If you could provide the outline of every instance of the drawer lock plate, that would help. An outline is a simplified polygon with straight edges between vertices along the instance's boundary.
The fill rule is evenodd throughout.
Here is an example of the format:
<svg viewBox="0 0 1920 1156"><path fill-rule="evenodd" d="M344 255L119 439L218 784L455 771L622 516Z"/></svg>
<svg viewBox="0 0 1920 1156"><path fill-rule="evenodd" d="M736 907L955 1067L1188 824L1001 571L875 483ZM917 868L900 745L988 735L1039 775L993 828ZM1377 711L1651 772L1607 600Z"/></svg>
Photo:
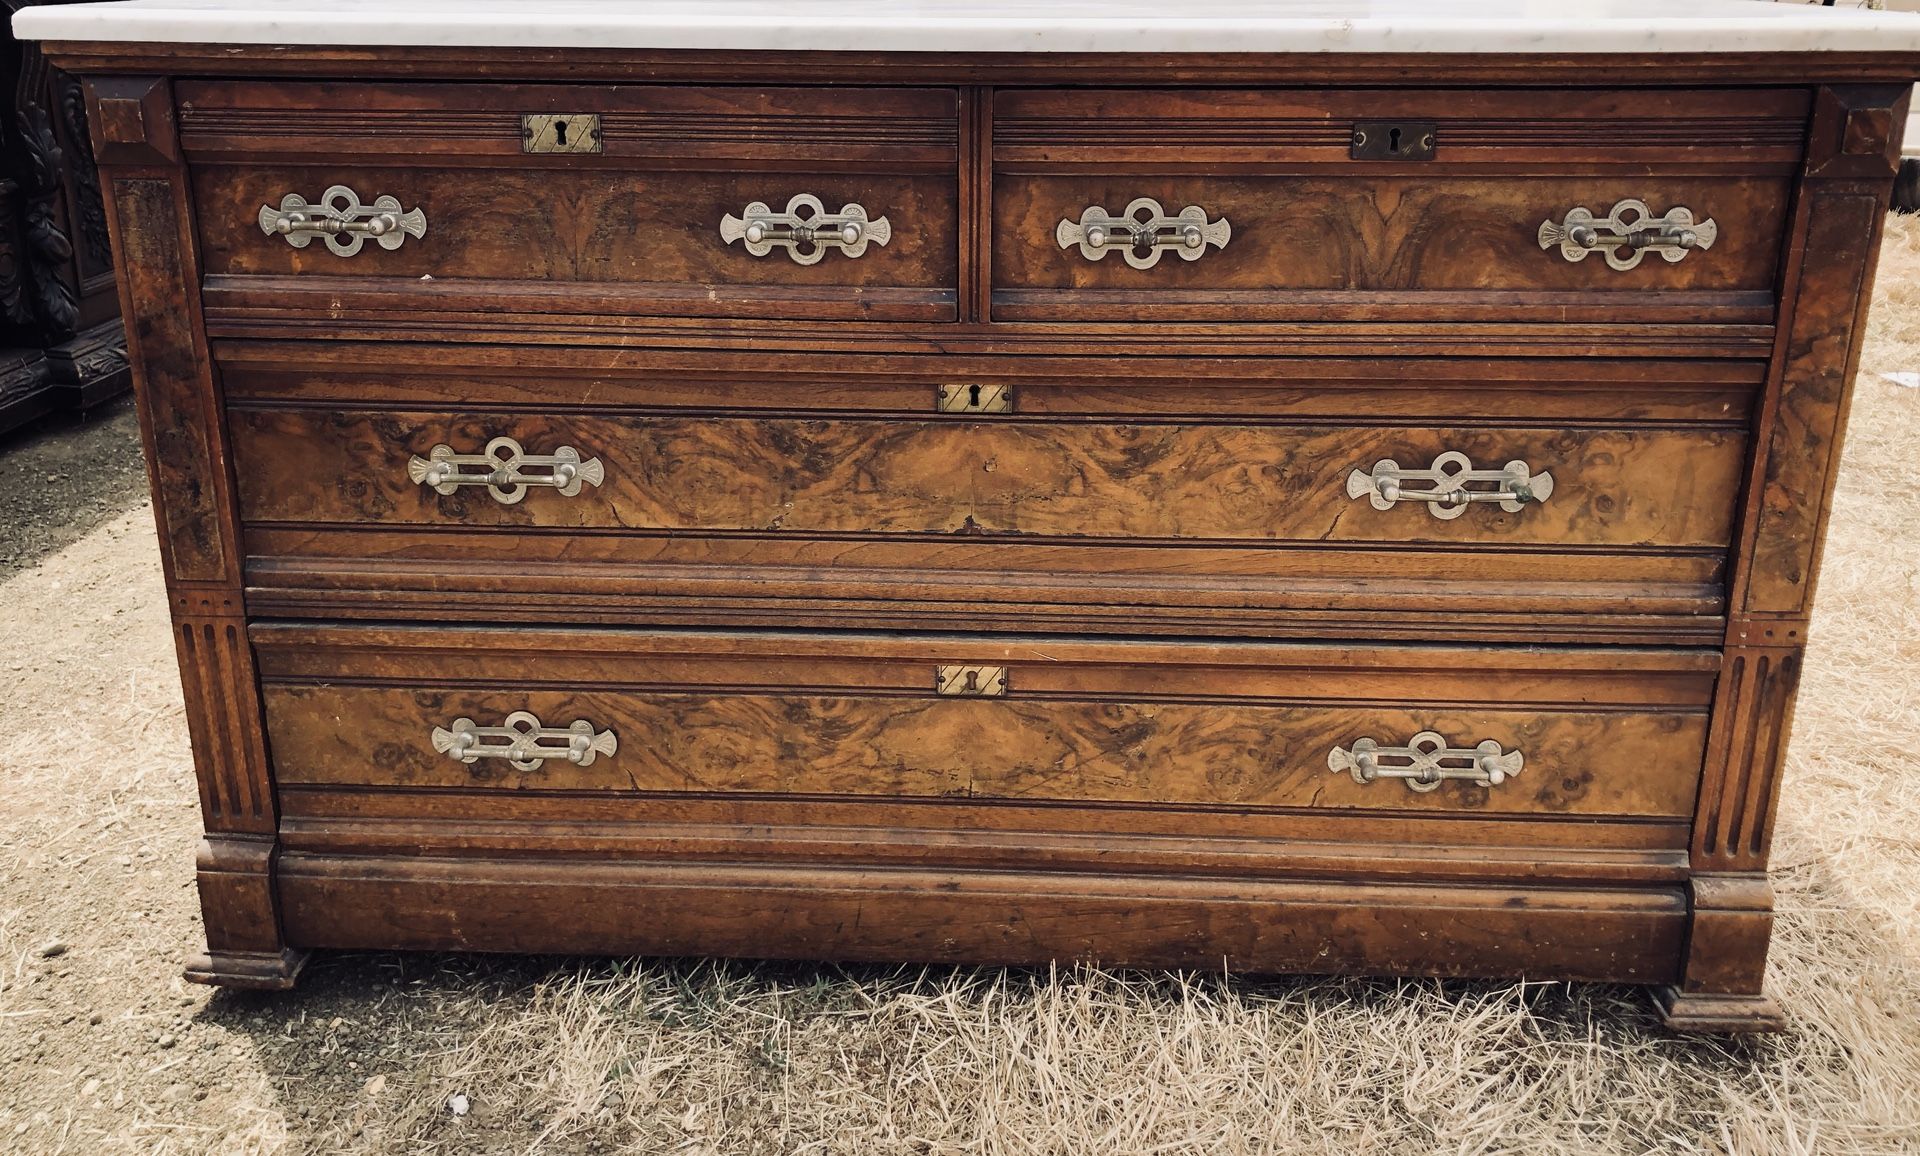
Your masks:
<svg viewBox="0 0 1920 1156"><path fill-rule="evenodd" d="M1434 158L1436 147L1436 127L1430 122L1355 122L1350 143L1350 159L1380 161L1428 161Z"/></svg>
<svg viewBox="0 0 1920 1156"><path fill-rule="evenodd" d="M955 697L1001 697L1007 695L1009 683L1008 668L1002 666L942 665L936 668L935 688L939 695Z"/></svg>
<svg viewBox="0 0 1920 1156"><path fill-rule="evenodd" d="M936 394L936 411L942 413L1009 413L1013 411L1013 390L1011 386L987 384L945 384L938 387Z"/></svg>
<svg viewBox="0 0 1920 1156"><path fill-rule="evenodd" d="M601 117L597 114L530 114L522 116L522 137L523 151L528 154L597 154L603 152Z"/></svg>

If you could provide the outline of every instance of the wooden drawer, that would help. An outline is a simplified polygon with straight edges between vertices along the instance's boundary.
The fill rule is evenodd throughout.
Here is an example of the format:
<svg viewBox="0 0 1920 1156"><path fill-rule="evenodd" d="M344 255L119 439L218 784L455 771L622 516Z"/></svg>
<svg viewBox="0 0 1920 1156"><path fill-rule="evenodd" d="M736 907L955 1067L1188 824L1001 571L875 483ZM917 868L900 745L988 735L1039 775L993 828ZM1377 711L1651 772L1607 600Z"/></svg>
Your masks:
<svg viewBox="0 0 1920 1156"><path fill-rule="evenodd" d="M435 309L797 319L946 321L953 319L958 264L958 98L953 90L192 83L179 84L181 143L192 168L203 268L213 298L229 309L342 310ZM347 256L318 236L301 248L263 230L263 210L279 209L289 193L315 204L335 185L349 189L363 205L391 195L402 212L419 211L423 236L389 231L393 249L367 237ZM723 219L749 219L756 201L777 215L802 195L815 198L829 215L856 204L872 219L863 248L774 245L757 256L746 238L723 238ZM587 115L599 117L597 152L525 153L524 115L568 116L577 140Z"/></svg>
<svg viewBox="0 0 1920 1156"><path fill-rule="evenodd" d="M1771 321L1793 175L1802 150L1809 101L1805 90L1694 92L1183 91L1003 90L995 94L992 253L993 317L1001 321L1118 322L1234 322L1310 320ZM1582 207L1603 220L1624 201L1640 201L1657 217L1679 206L1715 224L1710 249L1618 251L1624 270L1596 250L1574 262L1542 238L1542 223L1566 224L1569 211ZM1119 218L1140 198L1152 199L1170 217L1197 206L1200 249L1162 248L1129 263L1122 229L1108 227L1106 248L1082 249L1082 213L1092 207ZM1432 159L1353 158L1355 132L1402 132L1407 143L1433 138Z"/></svg>
<svg viewBox="0 0 1920 1156"><path fill-rule="evenodd" d="M276 783L283 789L586 792L617 796L891 803L932 801L1306 813L1684 821L1692 814L1718 657L1708 652L1171 644L943 638L405 628L359 630L266 625L254 627ZM1378 768L1418 764L1398 747L1442 745L1456 751L1438 758L1464 777L1431 783L1365 772L1370 743ZM510 726L529 733L540 750L512 763Z"/></svg>
<svg viewBox="0 0 1920 1156"><path fill-rule="evenodd" d="M1182 422L1139 418L1077 421L596 414L558 416L383 410L241 409L231 414L242 514L248 522L610 532L974 537L1071 539L1084 545L1145 540L1233 543L1472 544L1486 546L1722 548L1728 543L1746 438L1732 430L1618 428ZM484 484L494 467L458 461L485 457L505 463L518 448L527 462L565 447L597 481L556 492L550 465L517 466L536 485L523 489ZM1414 501L1413 492L1546 494L1525 502ZM450 446L461 484L435 483L436 451ZM1462 483L1425 477L1459 478L1468 467L1485 478Z"/></svg>
<svg viewBox="0 0 1920 1156"><path fill-rule="evenodd" d="M1269 363L1134 370L1088 362L1049 367L1024 360L849 371L838 363L767 360L727 372L644 359L618 371L531 367L503 354L500 368L394 368L311 365L266 371L250 349L222 362L255 613L747 624L1038 630L1074 625L1168 633L1240 632L1502 639L1607 637L1665 642L1718 639L1728 541L1746 455L1746 407L1755 367L1712 363L1618 373L1607 364ZM538 487L505 504L485 485L435 486L428 473L436 446L474 455L504 437L536 456L567 448L598 471L570 494ZM1376 502L1381 461L1424 470L1450 454L1494 473L1524 461L1544 501L1454 509L1418 501ZM1008 413L936 413L941 366L1012 395ZM1404 401L1417 420L1368 419Z"/></svg>

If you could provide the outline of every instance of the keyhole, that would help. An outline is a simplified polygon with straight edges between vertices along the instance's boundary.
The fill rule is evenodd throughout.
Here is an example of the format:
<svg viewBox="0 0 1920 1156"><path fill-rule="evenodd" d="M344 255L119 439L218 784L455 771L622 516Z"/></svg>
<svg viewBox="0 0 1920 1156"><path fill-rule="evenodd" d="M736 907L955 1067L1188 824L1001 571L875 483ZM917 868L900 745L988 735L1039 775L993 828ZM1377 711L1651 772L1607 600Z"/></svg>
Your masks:
<svg viewBox="0 0 1920 1156"><path fill-rule="evenodd" d="M1395 127L1389 130L1389 152L1395 154L1400 153L1402 132L1400 128Z"/></svg>
<svg viewBox="0 0 1920 1156"><path fill-rule="evenodd" d="M971 693L978 691L978 672L970 670L965 673L965 683L967 691Z"/></svg>
<svg viewBox="0 0 1920 1156"><path fill-rule="evenodd" d="M567 145L568 122L561 120L556 120L553 124L556 144L563 147ZM1396 129L1395 135L1397 148L1398 133Z"/></svg>
<svg viewBox="0 0 1920 1156"><path fill-rule="evenodd" d="M981 401L981 387L978 383L969 386L968 406L976 408L979 406Z"/></svg>

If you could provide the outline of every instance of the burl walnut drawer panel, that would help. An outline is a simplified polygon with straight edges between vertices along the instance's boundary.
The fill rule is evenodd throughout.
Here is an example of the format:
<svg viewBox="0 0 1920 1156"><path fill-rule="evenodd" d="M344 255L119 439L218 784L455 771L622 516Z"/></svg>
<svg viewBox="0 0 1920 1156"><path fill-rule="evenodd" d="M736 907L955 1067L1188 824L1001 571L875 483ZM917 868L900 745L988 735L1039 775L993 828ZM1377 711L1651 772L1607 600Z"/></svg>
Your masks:
<svg viewBox="0 0 1920 1156"><path fill-rule="evenodd" d="M897 801L941 799L1179 808L1245 808L1530 817L1545 815L1682 820L1692 813L1717 662L1703 651L1541 652L1517 649L1107 643L763 634L652 634L413 628L335 635L320 645L299 645L306 627L257 627L268 735L279 787L387 788Z"/></svg>
<svg viewBox="0 0 1920 1156"><path fill-rule="evenodd" d="M1805 90L1587 92L1205 91L1002 90L995 94L992 253L993 317L1002 321L1265 321L1382 319L1769 322L1809 100ZM1400 153L1357 157L1356 133L1400 142Z"/></svg>
<svg viewBox="0 0 1920 1156"><path fill-rule="evenodd" d="M219 346L254 614L1033 630L1068 626L1151 631L1412 637L1693 642L1720 637L1724 571L1759 363L1687 363L979 358L707 358L662 352L387 351L230 343ZM996 412L944 411L979 387ZM1457 485L1479 496L1465 507L1438 499ZM494 468L511 468L521 482L490 486Z"/></svg>
<svg viewBox="0 0 1920 1156"><path fill-rule="evenodd" d="M1225 543L1465 543L1512 546L1723 548L1727 543L1744 457L1745 435L1731 430L1559 427L1399 426L1030 419L1019 421L684 415L527 415L378 410L236 409L231 415L242 515L250 523L721 534L1039 537L1097 544L1161 539ZM1480 481L1482 493L1532 492L1533 500L1447 505L1407 497L1456 484L1412 477L1388 503L1372 479L1382 461L1441 475L1473 466L1495 475L1517 461L1524 482ZM570 448L589 480L570 494L551 489L551 467L524 467L536 485L521 491L482 483L513 452L548 455ZM441 445L480 461L460 468L467 485L435 484L435 454Z"/></svg>
<svg viewBox="0 0 1920 1156"><path fill-rule="evenodd" d="M416 308L770 319L944 321L954 317L958 253L958 95L952 90L190 83L178 84L181 144L190 162L208 301L229 309L303 309L320 302L337 313ZM285 222L287 195L371 218L377 197L394 198L385 235L303 233ZM866 215L858 245L769 241L852 205ZM559 118L584 150L527 153L528 114ZM336 186L352 194L323 200Z"/></svg>

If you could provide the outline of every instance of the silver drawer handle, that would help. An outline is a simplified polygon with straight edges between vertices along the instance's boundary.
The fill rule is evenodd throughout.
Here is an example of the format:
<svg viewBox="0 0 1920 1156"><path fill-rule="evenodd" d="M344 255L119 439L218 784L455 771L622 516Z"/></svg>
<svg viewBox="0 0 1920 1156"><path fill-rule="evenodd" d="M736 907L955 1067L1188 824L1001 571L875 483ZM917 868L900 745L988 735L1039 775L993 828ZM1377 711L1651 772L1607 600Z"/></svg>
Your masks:
<svg viewBox="0 0 1920 1156"><path fill-rule="evenodd" d="M1569 262L1583 261L1591 252L1601 251L1611 268L1624 271L1636 267L1648 251L1658 252L1668 263L1679 263L1692 249L1709 250L1717 239L1717 224L1711 219L1696 222L1690 209L1682 206L1670 209L1663 217L1655 217L1645 202L1627 198L1616 203L1606 218L1597 220L1585 206L1571 209L1559 224L1549 219L1540 225L1536 239L1543 250L1558 245L1562 256Z"/></svg>
<svg viewBox="0 0 1920 1156"><path fill-rule="evenodd" d="M502 727L481 727L468 718L455 719L450 728L435 727L430 738L435 750L468 765L482 758L506 759L517 770L530 771L539 769L545 760L562 758L581 767L591 766L597 755L613 756L618 749L617 737L610 729L597 732L590 722L576 721L564 728L543 727L535 714L520 710L507 715Z"/></svg>
<svg viewBox="0 0 1920 1156"><path fill-rule="evenodd" d="M1224 249L1231 237L1231 225L1225 218L1209 223L1205 209L1191 205L1170 217L1155 199L1142 197L1130 202L1120 217L1111 216L1100 206L1088 206L1077 221L1061 220L1056 227L1056 240L1063 251L1077 245L1083 257L1099 261L1110 251L1119 250L1128 264L1139 270L1156 266L1163 252L1171 250L1187 261L1199 260L1208 244Z"/></svg>
<svg viewBox="0 0 1920 1156"><path fill-rule="evenodd" d="M791 197L784 212L774 212L762 201L747 204L742 216L724 215L719 230L725 244L743 241L746 251L757 258L770 254L775 247L782 247L796 264L809 265L820 262L829 248L837 248L850 259L864 255L869 242L884 247L891 241L891 226L887 217L871 218L864 207L856 203L844 205L837 213L827 213L819 197L804 193Z"/></svg>
<svg viewBox="0 0 1920 1156"><path fill-rule="evenodd" d="M583 459L576 448L562 445L549 455L529 455L514 438L502 436L491 440L482 454L458 454L447 444L434 445L426 459L414 454L408 461L408 476L415 484L429 486L441 495L450 495L462 486L485 486L492 497L503 505L518 504L532 487L550 488L566 498L579 495L583 482L597 487L604 481L605 470L599 458Z"/></svg>
<svg viewBox="0 0 1920 1156"><path fill-rule="evenodd" d="M1498 786L1524 769L1524 756L1520 751L1506 752L1498 741L1488 739L1471 748L1454 748L1438 733L1425 730L1414 735L1406 746L1384 747L1369 737L1355 740L1350 749L1335 747L1326 758L1330 771L1350 773L1356 783L1369 784L1381 779L1403 779L1414 792L1425 793L1438 789L1447 780L1464 780L1487 786Z"/></svg>
<svg viewBox="0 0 1920 1156"><path fill-rule="evenodd" d="M1500 470L1474 469L1467 455L1451 450L1436 457L1428 470L1404 468L1390 458L1377 462L1368 473L1355 468L1347 478L1347 495L1352 498L1368 497L1374 509L1387 510L1400 501L1427 502L1429 511L1436 519L1449 520L1461 516L1471 503L1497 503L1506 512L1519 512L1526 504L1544 502L1553 494L1554 482L1550 473L1533 474L1525 461L1512 461ZM1427 483L1423 486L1409 487L1406 482ZM1492 489L1469 489L1490 484Z"/></svg>
<svg viewBox="0 0 1920 1156"><path fill-rule="evenodd" d="M367 238L372 238L384 249L397 250L408 236L423 238L427 230L427 219L422 209L404 211L397 197L381 194L370 206L362 203L357 193L343 185L330 186L318 204L310 204L298 193L287 193L279 207L261 206L259 224L265 234L282 236L296 249L305 249L315 237L323 237L330 251L346 258L358 253Z"/></svg>

